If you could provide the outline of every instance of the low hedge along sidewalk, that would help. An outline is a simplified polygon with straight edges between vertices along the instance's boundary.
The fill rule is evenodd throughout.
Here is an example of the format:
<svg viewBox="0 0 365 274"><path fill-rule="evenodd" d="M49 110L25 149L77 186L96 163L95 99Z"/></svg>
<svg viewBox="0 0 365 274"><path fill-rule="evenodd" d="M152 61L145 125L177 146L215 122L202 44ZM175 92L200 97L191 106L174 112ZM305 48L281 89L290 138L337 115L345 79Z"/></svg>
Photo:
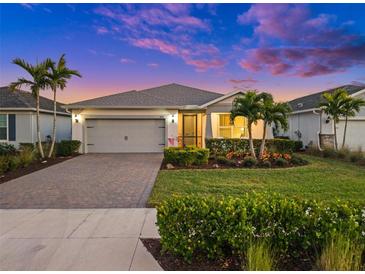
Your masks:
<svg viewBox="0 0 365 274"><path fill-rule="evenodd" d="M169 163L174 165L185 166L208 164L209 154L209 149L200 148L192 147L178 148L180 147L169 147L164 149L164 159L165 163Z"/></svg>
<svg viewBox="0 0 365 274"><path fill-rule="evenodd" d="M213 153L220 155L225 155L230 152L235 151L248 152L250 151L249 146L249 139L238 139L240 138L232 139L227 139L213 138L211 139L206 139L206 147ZM281 153L290 153L299 151L303 146L302 141L297 141L285 139L268 139L265 143L268 150ZM254 147L258 150L261 144L261 139L253 139Z"/></svg>
<svg viewBox="0 0 365 274"><path fill-rule="evenodd" d="M275 254L295 258L304 253L315 256L323 247L329 236L337 231L343 231L352 239L360 239L365 242L365 207L338 201L331 204L325 204L312 200L297 200L285 198L271 194L255 194L251 193L239 198L230 197L219 199L211 197L193 197L173 198L161 204L157 209L157 224L159 228L163 250L183 257L188 261L198 254L204 255L211 259L218 259L233 255L243 256L250 240L257 238L267 239L272 246Z"/></svg>

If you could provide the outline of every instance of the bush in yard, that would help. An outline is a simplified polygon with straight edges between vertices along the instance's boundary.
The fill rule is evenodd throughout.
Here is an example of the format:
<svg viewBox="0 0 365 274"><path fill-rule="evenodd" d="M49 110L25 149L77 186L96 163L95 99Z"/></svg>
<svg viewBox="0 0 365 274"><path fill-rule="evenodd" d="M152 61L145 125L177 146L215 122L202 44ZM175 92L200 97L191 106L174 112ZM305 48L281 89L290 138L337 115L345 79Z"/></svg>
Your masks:
<svg viewBox="0 0 365 274"><path fill-rule="evenodd" d="M252 240L267 240L277 256L288 256L294 258L300 257L304 254L314 255L322 250L330 236L337 231L345 231L350 238L361 238L364 242L365 220L365 208L355 203L337 201L333 203L324 203L311 200L289 199L270 193L263 194L248 193L240 198L227 197L223 198L217 198L209 196L191 196L169 199L157 207L157 221L163 250L181 256L189 261L198 254L202 255L211 259L220 259L231 255L244 256Z"/></svg>
<svg viewBox="0 0 365 274"><path fill-rule="evenodd" d="M337 151L335 149L329 148L324 148L322 152L323 157L328 158L336 158L337 156Z"/></svg>
<svg viewBox="0 0 365 274"><path fill-rule="evenodd" d="M218 156L216 160L217 163L222 165L226 165L233 166L237 163L235 161L227 158L223 156Z"/></svg>
<svg viewBox="0 0 365 274"><path fill-rule="evenodd" d="M6 156L0 155L0 174L4 174L7 170L8 172L9 166L9 156Z"/></svg>
<svg viewBox="0 0 365 274"><path fill-rule="evenodd" d="M62 140L61 142L57 143L56 148L57 152L56 154L60 156L70 156L74 154L78 153L79 147L80 149L81 142L77 140Z"/></svg>
<svg viewBox="0 0 365 274"><path fill-rule="evenodd" d="M0 143L0 155L4 156L7 155L14 155L16 152L16 150L14 146L10 144L2 143Z"/></svg>
<svg viewBox="0 0 365 274"><path fill-rule="evenodd" d="M19 160L19 166L24 167L26 167L30 165L35 159L35 151L29 148L25 148L20 151L18 156L17 156Z"/></svg>
<svg viewBox="0 0 365 274"><path fill-rule="evenodd" d="M253 167L257 164L257 160L254 157L250 156L246 156L243 160L243 166L248 167Z"/></svg>
<svg viewBox="0 0 365 274"><path fill-rule="evenodd" d="M226 155L231 152L235 152L238 151L242 153L249 153L249 143L247 139L226 139L212 138L210 139L206 139L206 147L210 150L212 154L221 155ZM297 141L285 139L270 139L266 141L266 146L269 151L273 151L281 153L289 153L299 151L303 146L301 141ZM259 149L261 142L260 138L254 140L254 148Z"/></svg>
<svg viewBox="0 0 365 274"><path fill-rule="evenodd" d="M282 158L276 158L274 162L276 166L283 167L288 166L289 163L286 159Z"/></svg>
<svg viewBox="0 0 365 274"><path fill-rule="evenodd" d="M260 163L260 165L261 167L266 168L271 168L272 166L271 162L267 160L266 160Z"/></svg>
<svg viewBox="0 0 365 274"><path fill-rule="evenodd" d="M209 155L209 151L208 149L192 147L181 148L177 147L169 147L164 149L164 159L166 163L170 163L174 165L184 166L197 165L207 164L208 163Z"/></svg>
<svg viewBox="0 0 365 274"><path fill-rule="evenodd" d="M293 155L290 160L290 163L294 165L303 165L308 164L308 161L300 157L299 156Z"/></svg>
<svg viewBox="0 0 365 274"><path fill-rule="evenodd" d="M363 159L364 159L364 155L362 151L360 149L357 151L350 152L349 157L350 161L354 163L357 162L358 162Z"/></svg>

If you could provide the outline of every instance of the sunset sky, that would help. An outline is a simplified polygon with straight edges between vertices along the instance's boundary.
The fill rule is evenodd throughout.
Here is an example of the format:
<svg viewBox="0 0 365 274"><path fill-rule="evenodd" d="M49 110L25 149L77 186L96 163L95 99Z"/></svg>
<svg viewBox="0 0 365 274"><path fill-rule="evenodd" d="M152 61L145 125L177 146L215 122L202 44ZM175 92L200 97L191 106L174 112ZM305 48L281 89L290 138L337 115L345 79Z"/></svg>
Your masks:
<svg viewBox="0 0 365 274"><path fill-rule="evenodd" d="M365 4L252 4L60 4L1 4L0 80L1 87L21 76L26 76L21 69L10 62L20 56L33 64L47 57L56 59L64 52L70 68L79 70L83 77L71 80L67 88L58 95L59 101L67 103L135 89L141 89L171 83L177 83L223 93L230 92L235 89L255 89L272 93L279 100L286 100L352 82L365 82ZM50 91L41 94L51 96Z"/></svg>

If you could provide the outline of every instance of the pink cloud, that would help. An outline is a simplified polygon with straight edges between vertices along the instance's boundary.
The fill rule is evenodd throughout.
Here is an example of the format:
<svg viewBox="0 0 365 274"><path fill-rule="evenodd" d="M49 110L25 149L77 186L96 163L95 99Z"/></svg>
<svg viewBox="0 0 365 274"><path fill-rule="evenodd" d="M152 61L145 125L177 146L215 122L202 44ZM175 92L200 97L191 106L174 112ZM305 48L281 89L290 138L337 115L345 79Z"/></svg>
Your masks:
<svg viewBox="0 0 365 274"><path fill-rule="evenodd" d="M108 29L106 27L100 26L96 28L97 34L104 34L109 33Z"/></svg>
<svg viewBox="0 0 365 274"><path fill-rule="evenodd" d="M150 63L146 65L153 68L155 68L159 67L159 64L155 63Z"/></svg>
<svg viewBox="0 0 365 274"><path fill-rule="evenodd" d="M151 5L122 5L117 8L112 9L107 6L101 6L95 10L96 13L105 17L112 23L108 29L111 34L135 47L146 49L156 50L162 53L175 56L180 58L187 64L192 66L199 71L204 71L211 68L214 69L222 67L226 62L222 61L220 57L220 51L214 44L197 42L194 36L199 32L210 32L210 26L202 19L195 17L191 14L192 5L184 4L168 4L158 5L155 4Z"/></svg>
<svg viewBox="0 0 365 274"><path fill-rule="evenodd" d="M295 44L327 45L337 45L346 41L352 41L359 37L349 35L344 26L334 27L330 23L335 23L337 19L336 16L328 14L321 14L313 18L310 17L310 11L307 5L299 4L254 4L248 11L238 16L237 21L241 24L257 24L254 28L254 34L263 44L267 43L271 39L278 39Z"/></svg>
<svg viewBox="0 0 365 274"><path fill-rule="evenodd" d="M197 71L202 72L203 72L209 69L215 69L222 68L226 63L225 61L216 59L210 60L194 60L190 59L192 60L185 60L186 64L191 65L195 67Z"/></svg>
<svg viewBox="0 0 365 274"><path fill-rule="evenodd" d="M168 54L173 55L178 53L177 47L173 45L158 39L154 39L146 38L144 39L133 39L132 42L133 45L141 48L156 49L157 49L162 52Z"/></svg>
<svg viewBox="0 0 365 274"><path fill-rule="evenodd" d="M228 81L234 84L242 84L246 83L249 84L253 84L258 82L258 80L256 80L250 77L246 78L248 79L231 79Z"/></svg>
<svg viewBox="0 0 365 274"><path fill-rule="evenodd" d="M309 77L328 74L337 72L341 72L353 66L361 65L365 65L365 42L364 44L352 46L352 45L333 48L305 48L301 47L295 48L261 48L250 50L245 58L240 61L239 65L246 70L256 72L267 68L273 75L280 75L287 74L296 75L302 77Z"/></svg>
<svg viewBox="0 0 365 274"><path fill-rule="evenodd" d="M241 24L254 24L254 33L253 38L259 41L259 47L244 51L246 56L239 61L239 65L246 70L256 72L263 70L268 70L273 75L296 75L302 77L309 77L345 71L351 67L359 65L364 65L365 59L365 43L363 37L351 33L345 29L345 24L337 24L337 17L329 14L321 14L315 17L310 17L310 12L307 5L297 4L254 4L248 11L238 16L237 21ZM268 46L280 42L285 46L277 47Z"/></svg>
<svg viewBox="0 0 365 274"><path fill-rule="evenodd" d="M120 63L124 64L128 64L135 63L135 61L131 59L127 58L121 58L120 61Z"/></svg>

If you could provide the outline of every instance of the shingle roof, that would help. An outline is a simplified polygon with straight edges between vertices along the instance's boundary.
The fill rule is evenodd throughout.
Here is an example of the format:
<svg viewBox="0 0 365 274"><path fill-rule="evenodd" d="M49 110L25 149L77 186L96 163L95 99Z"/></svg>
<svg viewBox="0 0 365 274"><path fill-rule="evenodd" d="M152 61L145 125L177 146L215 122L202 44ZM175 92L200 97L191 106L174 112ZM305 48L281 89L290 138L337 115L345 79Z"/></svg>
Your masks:
<svg viewBox="0 0 365 274"><path fill-rule="evenodd" d="M345 89L348 93L350 95L355 93L365 88L364 86L350 85L346 85L320 92L295 99L289 102L290 106L291 106L293 111L300 111L314 108L318 108L319 103L323 101L322 97L323 93L327 92L331 93L335 91L336 89L340 88Z"/></svg>
<svg viewBox="0 0 365 274"><path fill-rule="evenodd" d="M68 105L67 108L80 107L89 107L93 106L104 107L132 107L151 106L149 107L158 106L174 106L179 107L189 105L201 105L224 95L222 94L208 91L190 87L177 84L169 84L161 86L137 91L136 90L125 92L115 94L79 102Z"/></svg>
<svg viewBox="0 0 365 274"><path fill-rule="evenodd" d="M12 108L16 109L23 108L36 108L36 100L30 92L20 90L16 90L15 92L10 91L10 89L6 86L4 87L0 87L0 108ZM46 110L53 111L53 100L40 96L40 109ZM57 111L67 114L67 112L62 108L62 104L58 102L57 105Z"/></svg>

